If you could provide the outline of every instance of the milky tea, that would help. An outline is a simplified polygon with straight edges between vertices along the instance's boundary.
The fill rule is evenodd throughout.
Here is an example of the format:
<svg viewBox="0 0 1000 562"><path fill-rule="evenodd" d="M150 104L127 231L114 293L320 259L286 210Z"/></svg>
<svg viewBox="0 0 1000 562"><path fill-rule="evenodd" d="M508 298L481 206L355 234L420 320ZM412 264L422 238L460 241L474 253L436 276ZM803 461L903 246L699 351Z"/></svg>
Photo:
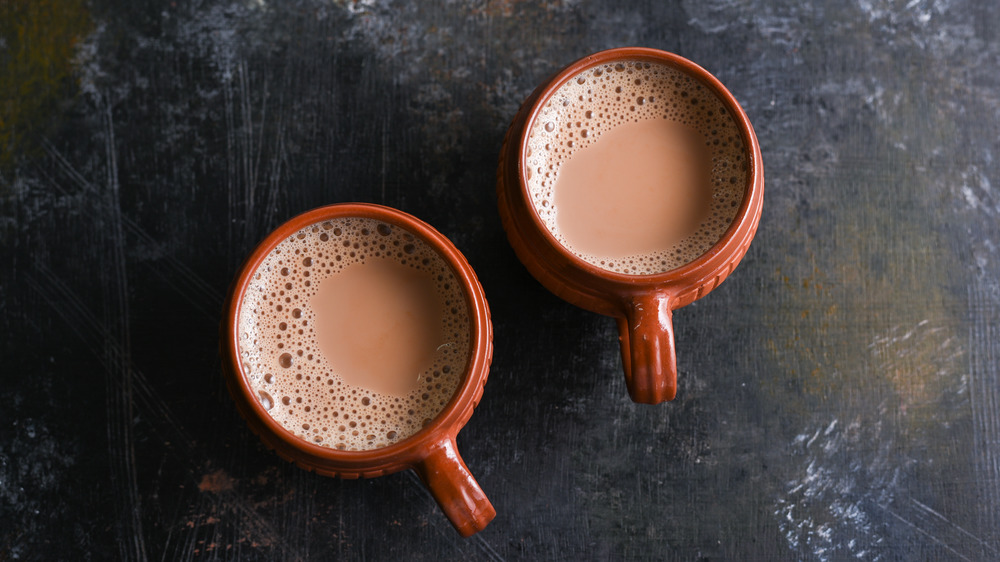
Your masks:
<svg viewBox="0 0 1000 562"><path fill-rule="evenodd" d="M469 357L471 334L469 314L461 283L443 258L427 244L400 227L370 218L351 217L328 220L303 228L274 247L253 274L240 309L238 331L240 353L250 387L268 414L288 431L313 444L344 450L371 450L396 443L416 433L443 410L459 386Z"/></svg>
<svg viewBox="0 0 1000 562"><path fill-rule="evenodd" d="M529 132L525 157L525 172L530 199L539 218L557 241L582 260L608 271L636 275L658 274L685 265L707 252L724 234L736 216L744 195L748 171L746 148L738 126L720 100L703 83L668 65L643 60L626 60L602 64L583 71L563 84L539 111Z"/></svg>

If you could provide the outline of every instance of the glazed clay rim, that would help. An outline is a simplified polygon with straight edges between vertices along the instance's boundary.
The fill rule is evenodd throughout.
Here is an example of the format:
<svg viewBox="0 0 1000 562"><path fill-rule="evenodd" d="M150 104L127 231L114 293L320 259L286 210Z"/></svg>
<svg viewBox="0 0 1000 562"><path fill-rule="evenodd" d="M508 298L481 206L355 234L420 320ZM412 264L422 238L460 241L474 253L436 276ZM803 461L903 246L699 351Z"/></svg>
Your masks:
<svg viewBox="0 0 1000 562"><path fill-rule="evenodd" d="M574 268L623 287L672 285L687 286L687 281L697 279L702 272L712 271L720 255L727 260L741 241L737 238L745 223L754 223L756 213L751 211L759 206L763 190L757 185L762 175L759 144L749 119L736 99L720 81L699 65L678 55L657 49L640 47L621 47L601 51L575 61L548 80L544 90L532 105L519 137L518 178L521 192L534 225L549 245L570 261ZM743 139L748 163L747 176L743 199L735 217L721 238L696 259L681 266L661 273L638 275L625 274L604 269L583 260L558 241L539 217L526 182L527 141L540 111L558 90L572 78L593 67L610 61L642 60L670 66L699 81L726 106ZM750 228L751 237L755 228Z"/></svg>
<svg viewBox="0 0 1000 562"><path fill-rule="evenodd" d="M432 447L444 438L453 438L470 417L480 391L487 378L490 360L491 330L489 326L489 313L483 291L471 267L456 247L434 228L408 213L388 207L365 203L342 203L317 208L289 219L260 242L242 266L231 290L225 317L224 339L230 367L236 371L229 375L239 380L237 386L246 405L267 430L297 451L296 461L308 463L308 457L318 458L356 469L375 469L394 464L413 464L423 458ZM239 351L239 316L245 294L252 276L273 248L279 243L303 228L327 220L351 217L375 219L397 226L421 239L435 250L452 269L462 286L470 317L470 352L459 388L430 424L397 443L375 449L360 451L348 451L317 445L295 436L269 415L254 395L245 374Z"/></svg>

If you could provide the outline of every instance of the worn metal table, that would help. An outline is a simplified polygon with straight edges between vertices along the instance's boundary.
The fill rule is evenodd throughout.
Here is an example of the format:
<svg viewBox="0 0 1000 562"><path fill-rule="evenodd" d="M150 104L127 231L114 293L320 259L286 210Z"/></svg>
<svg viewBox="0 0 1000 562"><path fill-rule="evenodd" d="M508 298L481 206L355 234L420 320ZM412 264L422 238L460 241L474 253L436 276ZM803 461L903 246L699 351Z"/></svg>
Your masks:
<svg viewBox="0 0 1000 562"><path fill-rule="evenodd" d="M1000 560L1000 11L986 1L735 2L271 1L114 2L107 0L4 0L0 5L0 151L0 559L232 560L694 560ZM407 472L369 481L338 481L303 472L264 449L236 413L219 374L217 331L223 295L240 261L268 230L305 209L340 201L375 201L414 213L449 236L476 267L493 309L496 354L483 402L458 440L466 460L499 512L493 524L472 539L459 538L415 476ZM675 313L681 386L676 402L652 407L633 404L626 398L613 321L571 307L546 292L523 269L506 242L495 208L494 173L503 132L521 101L546 75L583 54L633 43L678 52L714 72L740 100L757 129L766 169L765 209L757 239L734 276L708 297Z"/></svg>

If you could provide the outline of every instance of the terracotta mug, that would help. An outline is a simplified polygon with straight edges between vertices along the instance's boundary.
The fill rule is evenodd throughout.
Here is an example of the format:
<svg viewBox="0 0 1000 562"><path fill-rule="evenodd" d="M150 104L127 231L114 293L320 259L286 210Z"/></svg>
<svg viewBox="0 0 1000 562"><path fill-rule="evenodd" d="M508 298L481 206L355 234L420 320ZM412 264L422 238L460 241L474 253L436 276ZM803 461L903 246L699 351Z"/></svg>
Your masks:
<svg viewBox="0 0 1000 562"><path fill-rule="evenodd" d="M757 229L762 207L764 181L759 144L748 118L736 100L716 78L694 63L674 54L647 48L617 48L587 56L565 67L538 87L524 102L508 130L501 150L497 175L498 206L504 229L516 254L533 276L551 292L575 306L617 318L622 360L629 394L634 401L653 404L673 399L676 393L677 375L672 312L706 295L728 276L744 256ZM635 275L608 270L589 263L568 250L553 234L541 217L527 185L533 171L527 168L526 161L530 156L529 139L542 111L564 84L588 71L595 76L595 67L616 69L621 66L617 61L640 61L669 67L696 81L720 102L741 138L745 182L735 216L720 238L697 258L681 266L660 273ZM546 122L546 130L552 130L551 122Z"/></svg>
<svg viewBox="0 0 1000 562"><path fill-rule="evenodd" d="M460 456L456 446L456 436L469 419L482 395L492 357L492 325L485 295L471 266L451 242L430 226L409 214L383 206L367 204L338 204L309 211L290 220L268 235L254 250L241 268L229 292L221 327L221 352L226 383L239 411L253 431L280 456L318 474L348 479L371 478L411 468L416 471L460 534L469 536L483 529L495 517L495 510ZM308 226L346 217L375 219L417 237L440 256L453 272L461 287L469 315L470 340L467 361L456 390L442 410L420 430L405 439L372 450L341 450L316 444L289 432L268 413L268 409L251 385L241 352L239 330L241 311L252 278L262 263L277 245Z"/></svg>

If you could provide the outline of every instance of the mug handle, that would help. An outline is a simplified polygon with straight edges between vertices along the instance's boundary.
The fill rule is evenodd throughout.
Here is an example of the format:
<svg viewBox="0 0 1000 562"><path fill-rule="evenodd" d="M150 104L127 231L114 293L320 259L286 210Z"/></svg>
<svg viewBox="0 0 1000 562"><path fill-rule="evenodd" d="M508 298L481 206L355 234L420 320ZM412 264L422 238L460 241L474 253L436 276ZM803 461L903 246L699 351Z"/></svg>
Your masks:
<svg viewBox="0 0 1000 562"><path fill-rule="evenodd" d="M429 452L414 468L460 535L466 537L483 530L496 515L496 511L458 453L454 436L446 436L431 447Z"/></svg>
<svg viewBox="0 0 1000 562"><path fill-rule="evenodd" d="M672 318L671 297L664 293L654 292L648 294L634 295L624 303L624 317L617 318L622 359L628 391L633 401L640 403L655 404L673 399L676 395L677 379L676 356Z"/></svg>

